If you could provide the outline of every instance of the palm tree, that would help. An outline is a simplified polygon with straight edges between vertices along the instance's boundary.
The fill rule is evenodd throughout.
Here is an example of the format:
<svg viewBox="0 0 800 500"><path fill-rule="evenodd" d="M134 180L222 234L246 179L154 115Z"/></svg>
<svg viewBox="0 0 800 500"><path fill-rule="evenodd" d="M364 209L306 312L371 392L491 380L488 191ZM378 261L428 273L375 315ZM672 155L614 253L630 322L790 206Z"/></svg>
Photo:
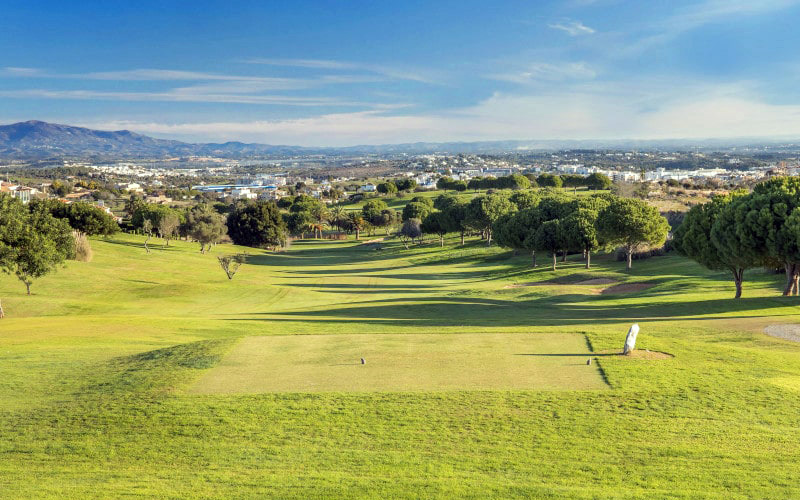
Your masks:
<svg viewBox="0 0 800 500"><path fill-rule="evenodd" d="M342 224L346 217L346 210L341 205L337 205L331 208L330 215L329 213L331 225L336 226L337 230L342 231Z"/></svg>
<svg viewBox="0 0 800 500"><path fill-rule="evenodd" d="M348 216L348 221L351 227L356 233L356 240L359 240L360 236L360 232L364 227L365 221L361 215L357 212L351 212Z"/></svg>

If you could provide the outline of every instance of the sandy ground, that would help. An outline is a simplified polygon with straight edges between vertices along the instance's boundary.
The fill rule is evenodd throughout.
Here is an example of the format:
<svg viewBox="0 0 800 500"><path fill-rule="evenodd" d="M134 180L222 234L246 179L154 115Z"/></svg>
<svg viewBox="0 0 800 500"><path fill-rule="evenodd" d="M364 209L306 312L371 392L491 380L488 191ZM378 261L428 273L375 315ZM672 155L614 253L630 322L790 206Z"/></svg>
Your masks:
<svg viewBox="0 0 800 500"><path fill-rule="evenodd" d="M506 285L505 289L542 286L558 287L569 288L567 287L581 286L614 285L603 289L599 288L594 288L582 290L584 292L591 294L611 295L633 293L650 288L655 285L651 283L627 283L615 284L619 282L609 278L596 278L573 283L560 283L549 281L522 283Z"/></svg>
<svg viewBox="0 0 800 500"><path fill-rule="evenodd" d="M780 338L796 342L800 342L800 325L790 324L779 324L775 325L771 325L764 328L764 333L774 337Z"/></svg>
<svg viewBox="0 0 800 500"><path fill-rule="evenodd" d="M576 285L598 285L613 284L618 283L616 280L608 278L596 278L573 283Z"/></svg>

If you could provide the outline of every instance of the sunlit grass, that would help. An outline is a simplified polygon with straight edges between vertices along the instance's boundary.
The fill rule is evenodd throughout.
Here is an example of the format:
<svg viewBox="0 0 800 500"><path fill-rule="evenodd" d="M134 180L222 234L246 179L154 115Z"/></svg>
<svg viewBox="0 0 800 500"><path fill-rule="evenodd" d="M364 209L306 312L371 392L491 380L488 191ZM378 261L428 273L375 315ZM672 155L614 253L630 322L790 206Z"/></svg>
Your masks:
<svg viewBox="0 0 800 500"><path fill-rule="evenodd" d="M7 318L0 320L0 498L254 498L433 497L510 498L795 498L800 496L800 434L798 430L800 345L760 334L766 324L798 321L797 299L779 296L781 276L755 270L746 277L744 298L736 302L726 273L710 273L676 255L637 261L629 274L622 263L600 255L589 272L576 255L556 271L530 267L528 255L516 256L473 239L463 248L453 236L441 250L436 242L405 250L393 239L378 247L352 242L296 242L287 253L274 254L248 249L251 259L230 282L214 256L245 250L222 245L201 256L198 245L182 242L146 254L138 237L123 235L92 241L95 257L91 263L71 262L57 273L35 282L31 298L13 277L0 276L0 292ZM424 390L425 375L412 388L388 377L386 386L361 388L352 377L307 367L306 377L340 377L328 392L297 392L292 374L273 366L286 379L266 381L268 393L192 395L192 389L229 363L257 337L265 340L253 349L259 361L276 359L269 336L289 341L291 353L322 349L321 336L364 335L364 346L376 349L402 334L423 334L436 346L467 332L459 348L473 356L463 374L447 369L428 380L478 380L480 338L556 339L539 352L570 354L579 338L584 351L619 350L629 324L640 323L639 347L675 355L662 361L598 355L591 368L604 376L606 390L572 390L556 366L546 377L566 382L555 391L521 390L495 383L495 390ZM622 283L651 282L656 286L634 294L600 295L574 285L508 288L511 284L547 281L570 284L599 275ZM352 344L324 350L319 366L343 355L355 357ZM488 364L514 348L483 341Z"/></svg>

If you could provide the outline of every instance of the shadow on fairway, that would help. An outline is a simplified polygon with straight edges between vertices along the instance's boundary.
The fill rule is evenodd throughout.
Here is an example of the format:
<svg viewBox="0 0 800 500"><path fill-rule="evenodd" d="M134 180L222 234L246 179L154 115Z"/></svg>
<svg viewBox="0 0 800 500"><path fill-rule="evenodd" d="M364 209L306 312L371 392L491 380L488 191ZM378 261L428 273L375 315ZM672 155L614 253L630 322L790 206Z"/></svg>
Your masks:
<svg viewBox="0 0 800 500"><path fill-rule="evenodd" d="M295 321L329 323L366 323L395 324L399 326L459 326L467 324L471 326L565 326L588 323L603 324L637 321L669 321L685 319L696 321L743 318L770 314L775 317L797 314L790 311L783 314L770 313L769 309L784 308L795 305L797 301L789 297L760 297L756 298L693 300L691 308L684 302L655 301L642 304L619 304L620 295L610 297L578 295L547 296L536 300L521 301L470 297L407 297L351 302L339 307L299 311L289 311L273 313L259 312L230 319L236 321ZM739 315L740 311L752 313Z"/></svg>
<svg viewBox="0 0 800 500"><path fill-rule="evenodd" d="M575 357L598 356L617 356L620 354L614 353L601 353L587 352L585 353L515 353L514 356L529 356L552 357Z"/></svg>

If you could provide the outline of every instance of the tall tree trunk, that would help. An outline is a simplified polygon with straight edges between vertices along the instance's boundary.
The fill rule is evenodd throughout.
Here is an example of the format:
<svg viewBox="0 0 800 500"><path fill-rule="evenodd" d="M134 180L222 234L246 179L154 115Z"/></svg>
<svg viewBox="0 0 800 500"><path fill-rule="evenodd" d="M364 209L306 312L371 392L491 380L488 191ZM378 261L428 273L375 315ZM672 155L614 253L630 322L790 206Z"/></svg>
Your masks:
<svg viewBox="0 0 800 500"><path fill-rule="evenodd" d="M632 261L633 249L629 247L627 249L626 247L627 260L627 264L626 269L631 271L632 267Z"/></svg>
<svg viewBox="0 0 800 500"><path fill-rule="evenodd" d="M562 257L562 262L566 262L567 260L567 250L563 250Z"/></svg>
<svg viewBox="0 0 800 500"><path fill-rule="evenodd" d="M491 246L492 236L491 229L487 230L487 246Z"/></svg>
<svg viewBox="0 0 800 500"><path fill-rule="evenodd" d="M29 281L24 281L24 282L26 286L27 295L30 296L31 294L30 288L32 283Z"/></svg>
<svg viewBox="0 0 800 500"><path fill-rule="evenodd" d="M465 242L465 231L462 230L460 235L461 237L461 245L463 246Z"/></svg>
<svg viewBox="0 0 800 500"><path fill-rule="evenodd" d="M444 238L443 235L440 235L440 247L443 247Z"/></svg>
<svg viewBox="0 0 800 500"><path fill-rule="evenodd" d="M585 250L585 254L586 262L585 267L586 269L590 269L591 261L591 253L589 250Z"/></svg>
<svg viewBox="0 0 800 500"><path fill-rule="evenodd" d="M532 252L532 266L533 268L537 267L536 258L536 253L534 249Z"/></svg>
<svg viewBox="0 0 800 500"><path fill-rule="evenodd" d="M736 288L735 299L741 298L742 293L742 289L743 275L744 269L738 268L733 270L733 274Z"/></svg>
<svg viewBox="0 0 800 500"><path fill-rule="evenodd" d="M357 228L356 231L356 240L359 240L360 236L360 229Z"/></svg>
<svg viewBox="0 0 800 500"><path fill-rule="evenodd" d="M149 246L148 248L148 243L151 237L152 236L148 235L144 243L144 248L146 249L146 253L150 253Z"/></svg>
<svg viewBox="0 0 800 500"><path fill-rule="evenodd" d="M2 307L2 303L0 300L0 319L4 318L4 312Z"/></svg>
<svg viewBox="0 0 800 500"><path fill-rule="evenodd" d="M797 273L797 267L796 263L786 263L785 266L787 282L783 294L785 296L789 296L792 294L795 281L795 277Z"/></svg>
<svg viewBox="0 0 800 500"><path fill-rule="evenodd" d="M553 258L552 270L554 271L556 270L557 262L557 252L555 251L553 252L552 253L552 260Z"/></svg>

